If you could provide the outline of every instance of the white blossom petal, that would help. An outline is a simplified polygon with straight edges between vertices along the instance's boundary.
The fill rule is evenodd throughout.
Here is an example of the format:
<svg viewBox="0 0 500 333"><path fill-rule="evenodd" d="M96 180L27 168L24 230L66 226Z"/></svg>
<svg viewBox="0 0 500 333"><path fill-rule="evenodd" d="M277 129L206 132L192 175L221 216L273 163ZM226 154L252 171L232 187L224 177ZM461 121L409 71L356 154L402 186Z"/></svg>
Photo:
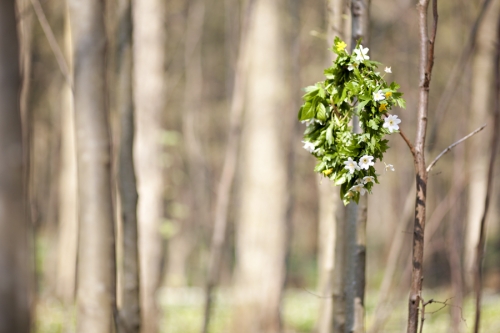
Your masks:
<svg viewBox="0 0 500 333"><path fill-rule="evenodd" d="M366 184L371 182L372 183L376 182L375 181L374 177L372 176L365 176L363 179L363 183Z"/></svg>
<svg viewBox="0 0 500 333"><path fill-rule="evenodd" d="M397 115L392 115L388 114L388 115L384 120L384 122L383 127L389 129L387 130L391 133L395 131L399 130L399 128L398 124L402 122L401 121L400 118L399 120Z"/></svg>
<svg viewBox="0 0 500 333"><path fill-rule="evenodd" d="M385 100L385 96L383 92L380 90L378 91L373 93L373 97L376 102L378 101Z"/></svg>
<svg viewBox="0 0 500 333"><path fill-rule="evenodd" d="M355 173L353 172L359 170L360 170L359 166L358 166L356 161L352 160L352 158L350 157L347 159L349 160L344 162L345 166L345 169L348 169L351 174Z"/></svg>
<svg viewBox="0 0 500 333"><path fill-rule="evenodd" d="M360 44L359 49L357 48L352 52L357 55L356 56L355 61L360 62L361 62L364 60L368 60L371 58L367 55L369 50L368 48L363 48L362 44L361 46Z"/></svg>
<svg viewBox="0 0 500 333"><path fill-rule="evenodd" d="M301 142L305 144L304 145L303 148L307 150L309 153L313 153L315 150L316 149L314 144L311 142L307 141L303 141Z"/></svg>
<svg viewBox="0 0 500 333"><path fill-rule="evenodd" d="M368 170L370 166L374 166L374 162L372 161L374 157L373 156L365 155L359 160L358 166L362 169Z"/></svg>

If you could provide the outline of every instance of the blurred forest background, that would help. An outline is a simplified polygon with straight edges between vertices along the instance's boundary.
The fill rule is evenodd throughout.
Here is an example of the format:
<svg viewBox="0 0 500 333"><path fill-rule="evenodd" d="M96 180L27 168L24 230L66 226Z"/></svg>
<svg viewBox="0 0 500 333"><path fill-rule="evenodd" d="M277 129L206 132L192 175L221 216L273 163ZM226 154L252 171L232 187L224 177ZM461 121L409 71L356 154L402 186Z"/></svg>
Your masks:
<svg viewBox="0 0 500 333"><path fill-rule="evenodd" d="M101 183L109 193L116 234L117 290L128 283L122 263L128 254L123 251L123 197L135 190L119 189L123 155L119 153L127 134L122 111L127 100L134 106L135 124L134 155L138 194L137 218L141 290L142 332L202 332L206 284L214 288L208 332L259 332L279 332L322 332L321 319L331 297L325 291L325 276L332 254L332 224L339 189L313 172L315 160L301 145L304 126L296 120L304 87L324 79L323 69L331 64L332 27L327 1L279 0L136 0L127 8L127 0L89 1L90 12L83 1L18 0L16 13L22 74L21 105L27 181L28 245L17 244L31 253L35 278L28 280L34 332L75 332L77 286L85 277L76 269L85 256L112 256L114 252L83 254L98 236L110 237L96 217L93 229L83 229L82 193L77 184ZM424 296L452 304L427 317L424 332L469 332L473 327L472 268L486 192L493 106L496 95L494 80L497 23L500 16L500 0L491 0L476 26L484 1L440 1L434 71L430 91L427 151L429 161L448 146L483 124L489 126L442 158L429 175L424 282ZM395 172L384 172L383 163L377 163L381 181L368 198L366 306L366 324L369 332L401 332L406 325L415 191L412 156L402 138L393 134L384 162L394 164ZM371 0L368 36L371 59L393 68L385 80L399 82L408 108L396 111L402 120L400 127L410 139L415 136L418 93L418 28L416 2L408 0ZM487 223L487 247L484 264L483 328L485 332L500 332L500 181L496 176ZM110 137L111 179L91 179L77 174L77 150L82 162L82 146L101 147L89 137L91 130ZM103 107L85 118L90 123L103 119L99 128L90 125L82 132L78 118L83 75L97 80L90 90L102 93L91 102ZM350 1L339 1L344 9L341 19L342 33L349 45ZM103 47L105 63L85 61L83 56L96 45ZM134 61L131 76L121 71L132 56ZM132 32L132 47L124 42L123 32ZM0 21L8 16L7 5L2 5ZM118 309L124 303L124 294L117 292ZM2 280L11 273L0 270ZM220 263L212 254L220 253Z"/></svg>

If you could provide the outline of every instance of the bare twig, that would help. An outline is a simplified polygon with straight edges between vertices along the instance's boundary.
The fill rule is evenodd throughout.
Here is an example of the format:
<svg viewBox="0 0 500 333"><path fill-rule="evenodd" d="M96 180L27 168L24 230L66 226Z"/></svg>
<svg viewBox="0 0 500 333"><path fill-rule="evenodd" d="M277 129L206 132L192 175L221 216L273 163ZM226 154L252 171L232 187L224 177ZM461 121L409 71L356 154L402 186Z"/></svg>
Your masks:
<svg viewBox="0 0 500 333"><path fill-rule="evenodd" d="M481 309L482 283L482 262L485 248L486 219L488 211L493 184L495 160L498 148L498 142L500 138L499 129L500 131L500 16L497 26L497 41L495 61L495 98L494 121L491 139L491 146L489 166L487 177L487 184L483 215L481 221L479 238L476 253L475 281L474 285L476 294L476 305L474 333L479 333Z"/></svg>
<svg viewBox="0 0 500 333"><path fill-rule="evenodd" d="M49 43L50 48L54 54L60 70L68 84L73 91L73 84L68 65L63 53L57 42L57 41L43 10L39 0L30 0L45 35Z"/></svg>
<svg viewBox="0 0 500 333"><path fill-rule="evenodd" d="M454 297L450 297L443 302L444 301L437 301L433 299L431 299L425 303L423 299L422 298L421 316L421 320L420 333L424 332L423 331L423 326L425 319L425 315L428 314L434 314L440 311L446 307L448 306L452 307L456 307L460 309L461 317L464 322L465 322L465 320L463 316L462 308L460 306L452 305L454 304L450 304L447 302L453 298ZM428 304L429 305L434 303L441 304L442 306L434 311L429 312L425 312L425 308Z"/></svg>
<svg viewBox="0 0 500 333"><path fill-rule="evenodd" d="M415 160L416 157L416 154L415 149L410 141L404 133L401 129L399 133L404 140L408 146Z"/></svg>
<svg viewBox="0 0 500 333"><path fill-rule="evenodd" d="M427 172L430 172L431 170L441 157L451 150L453 148L462 142L476 134L482 130L488 125L486 124L485 124L480 127L466 136L449 146L444 150L431 162L427 168Z"/></svg>
<svg viewBox="0 0 500 333"><path fill-rule="evenodd" d="M428 81L432 80L431 79L432 70L434 63L434 49L437 30L438 17L437 6L437 0L433 0L433 24L432 35L429 41L428 56L428 60L426 66L426 72L428 76Z"/></svg>
<svg viewBox="0 0 500 333"><path fill-rule="evenodd" d="M302 289L308 293L316 297L316 298L323 299L332 299L334 295L333 294L324 296L325 295L320 295L313 292L309 290L304 287Z"/></svg>

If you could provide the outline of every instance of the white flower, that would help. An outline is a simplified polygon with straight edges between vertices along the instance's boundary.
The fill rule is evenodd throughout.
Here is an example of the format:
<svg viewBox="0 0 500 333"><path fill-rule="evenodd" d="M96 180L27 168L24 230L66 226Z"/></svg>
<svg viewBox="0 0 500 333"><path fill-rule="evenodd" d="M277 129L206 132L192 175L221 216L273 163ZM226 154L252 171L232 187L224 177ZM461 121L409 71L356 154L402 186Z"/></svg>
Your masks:
<svg viewBox="0 0 500 333"><path fill-rule="evenodd" d="M385 67L384 71L387 73L392 73L391 68L392 67Z"/></svg>
<svg viewBox="0 0 500 333"><path fill-rule="evenodd" d="M384 122L383 127L388 129L390 133L391 133L400 129L399 128L398 124L402 122L401 121L400 118L399 120L397 115L390 115L390 114L385 118Z"/></svg>
<svg viewBox="0 0 500 333"><path fill-rule="evenodd" d="M373 157L368 155L364 155L359 161L359 167L362 169L368 170L370 166L374 166Z"/></svg>
<svg viewBox="0 0 500 333"><path fill-rule="evenodd" d="M375 180L373 176L365 176L363 179L363 183L366 184L370 182L374 183Z"/></svg>
<svg viewBox="0 0 500 333"><path fill-rule="evenodd" d="M373 97L376 102L378 101L385 100L385 96L383 92L380 90L378 91L373 93Z"/></svg>
<svg viewBox="0 0 500 333"><path fill-rule="evenodd" d="M367 191L364 187L364 185L362 184L356 184L358 185L354 185L349 191L354 191L358 192L363 196Z"/></svg>
<svg viewBox="0 0 500 333"><path fill-rule="evenodd" d="M309 153L313 153L315 150L315 145L311 142L307 141L303 141L301 142L305 144L304 145L303 148L307 150Z"/></svg>
<svg viewBox="0 0 500 333"><path fill-rule="evenodd" d="M385 166L385 170L388 171L388 170L393 171L395 171L394 166L391 164L385 164L385 163L384 161Z"/></svg>
<svg viewBox="0 0 500 333"><path fill-rule="evenodd" d="M370 58L367 54L369 50L368 48L363 48L361 44L360 47L360 48L353 51L356 55L355 61L360 62L364 60L369 60Z"/></svg>
<svg viewBox="0 0 500 333"><path fill-rule="evenodd" d="M345 169L348 169L351 174L353 174L355 170L360 170L360 169L356 162L351 159L353 158L349 157L347 162L346 160L344 163L345 165Z"/></svg>
<svg viewBox="0 0 500 333"><path fill-rule="evenodd" d="M351 64L349 64L347 68L349 71L353 71L354 70L354 66Z"/></svg>

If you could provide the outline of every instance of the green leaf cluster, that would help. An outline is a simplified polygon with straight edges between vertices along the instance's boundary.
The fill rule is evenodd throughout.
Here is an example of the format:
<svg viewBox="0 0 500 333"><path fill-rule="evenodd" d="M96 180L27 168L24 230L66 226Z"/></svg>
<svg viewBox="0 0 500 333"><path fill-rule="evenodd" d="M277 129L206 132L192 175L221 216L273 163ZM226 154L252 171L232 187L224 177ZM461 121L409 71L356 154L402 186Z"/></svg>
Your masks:
<svg viewBox="0 0 500 333"><path fill-rule="evenodd" d="M378 176L373 166L350 173L344 164L349 157L358 163L362 156L368 155L374 157L373 161L382 160L384 154L388 148L388 140L383 138L390 133L384 126L384 119L393 106L404 108L405 104L402 93L398 92L399 85L393 82L388 84L380 73L376 71L380 63L359 56L362 48L359 40L352 55L345 50L345 43L336 36L332 51L336 53L337 57L332 66L324 70L325 80L314 85L306 87L302 105L298 114L299 121L305 122L307 126L304 135L304 141L315 146L311 153L318 159L314 170L340 185L340 195L346 205L351 200L358 202L360 193L352 190L353 186L363 182L363 177L372 176L378 184ZM358 117L361 130L360 134L352 132L352 124L354 115ZM370 192L374 183L370 182L364 184L364 188ZM384 100L375 100L375 93L384 95Z"/></svg>

